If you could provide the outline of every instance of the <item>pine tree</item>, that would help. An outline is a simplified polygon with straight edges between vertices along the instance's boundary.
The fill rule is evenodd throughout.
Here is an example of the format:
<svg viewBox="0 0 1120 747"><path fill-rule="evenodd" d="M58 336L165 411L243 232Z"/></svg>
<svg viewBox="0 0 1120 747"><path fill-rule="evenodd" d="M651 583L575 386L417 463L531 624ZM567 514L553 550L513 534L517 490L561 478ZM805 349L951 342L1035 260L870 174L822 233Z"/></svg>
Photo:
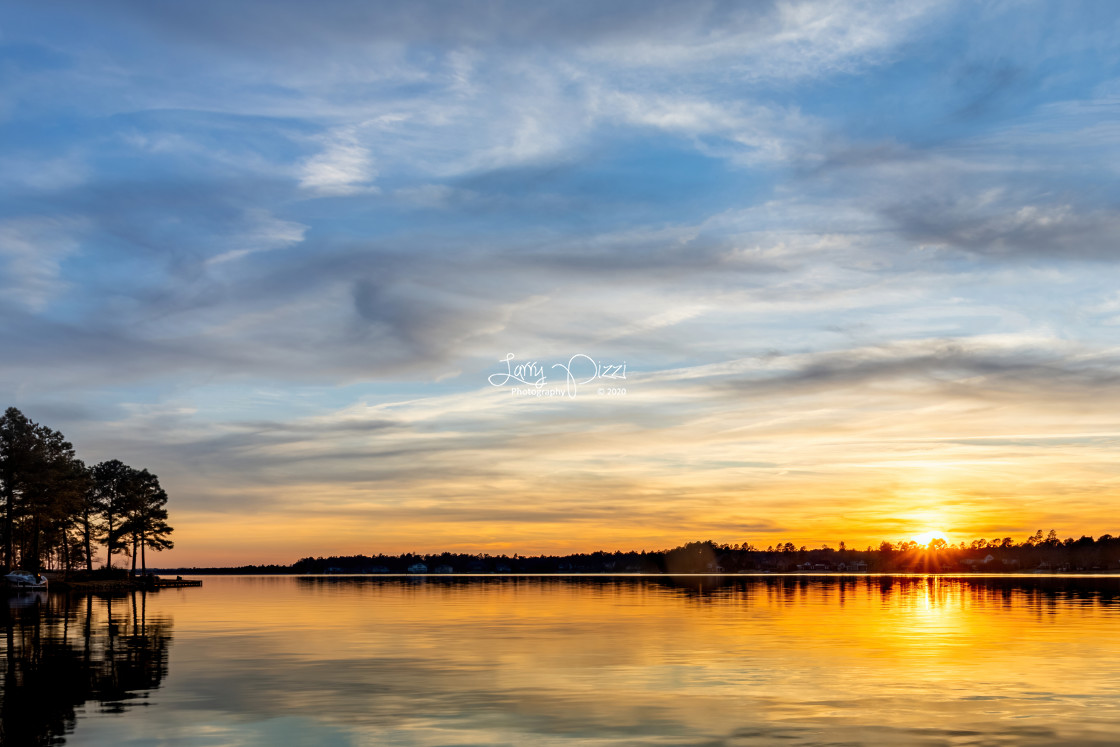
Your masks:
<svg viewBox="0 0 1120 747"><path fill-rule="evenodd" d="M97 508L103 523L102 539L106 547L106 567L112 567L114 554L126 549L125 540L127 533L126 522L131 494L137 471L118 460L110 460L98 464L93 469L93 475Z"/></svg>
<svg viewBox="0 0 1120 747"><path fill-rule="evenodd" d="M15 524L19 516L28 474L33 458L35 424L16 408L10 407L0 419L0 495L2 499L3 521L2 525L3 565L6 570L11 570L15 563Z"/></svg>
<svg viewBox="0 0 1120 747"><path fill-rule="evenodd" d="M135 574L137 556L141 561L141 571L146 574L146 549L160 551L173 547L173 543L168 536L174 530L167 523L168 514L166 508L168 497L155 475L145 469L134 474L130 486L130 492L127 502L127 517L122 528L128 534L131 541L132 570Z"/></svg>

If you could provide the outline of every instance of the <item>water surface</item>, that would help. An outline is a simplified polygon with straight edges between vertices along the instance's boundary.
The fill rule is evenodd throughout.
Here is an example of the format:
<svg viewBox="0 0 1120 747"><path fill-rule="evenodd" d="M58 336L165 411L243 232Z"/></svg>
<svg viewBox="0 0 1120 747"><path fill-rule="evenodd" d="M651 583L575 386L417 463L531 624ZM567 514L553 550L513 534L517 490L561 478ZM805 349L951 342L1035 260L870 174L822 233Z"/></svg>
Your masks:
<svg viewBox="0 0 1120 747"><path fill-rule="evenodd" d="M818 745L998 745L1115 744L1120 728L1120 578L765 577L487 577L477 578L205 577L203 587L115 597L40 595L11 599L4 622L2 712L5 743L97 745Z"/></svg>

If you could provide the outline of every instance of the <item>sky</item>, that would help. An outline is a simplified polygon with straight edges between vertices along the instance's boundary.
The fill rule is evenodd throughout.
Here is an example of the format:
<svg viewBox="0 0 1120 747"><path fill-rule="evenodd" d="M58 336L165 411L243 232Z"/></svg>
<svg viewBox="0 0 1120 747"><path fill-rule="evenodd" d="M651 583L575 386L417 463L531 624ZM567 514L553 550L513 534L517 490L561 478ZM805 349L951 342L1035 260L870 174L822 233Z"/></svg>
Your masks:
<svg viewBox="0 0 1120 747"><path fill-rule="evenodd" d="M1120 7L1111 2L792 2L434 2L16 2L0 16L0 402L65 433L87 464L113 458L156 473L167 491L176 547L155 565L287 563L304 556L441 551L533 554L672 547L691 540L861 547L940 531L949 541L1025 536L1055 527L1061 537L1119 533L1120 446Z"/></svg>

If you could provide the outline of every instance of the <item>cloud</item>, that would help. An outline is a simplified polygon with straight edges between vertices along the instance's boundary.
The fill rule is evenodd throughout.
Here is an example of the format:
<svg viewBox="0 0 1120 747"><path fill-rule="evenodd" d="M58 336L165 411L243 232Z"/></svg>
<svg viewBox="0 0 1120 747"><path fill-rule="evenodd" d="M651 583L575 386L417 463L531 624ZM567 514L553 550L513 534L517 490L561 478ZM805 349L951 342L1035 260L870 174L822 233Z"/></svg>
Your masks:
<svg viewBox="0 0 1120 747"><path fill-rule="evenodd" d="M941 196L894 205L885 209L885 215L896 224L903 235L926 244L960 249L994 257L1038 257L1107 260L1120 259L1120 252L1114 239L1120 229L1120 211L1112 209L1080 210L1070 203L1007 204L1006 199L995 204L984 199Z"/></svg>
<svg viewBox="0 0 1120 747"><path fill-rule="evenodd" d="M63 276L62 263L81 249L80 235L87 229L86 222L79 218L25 217L0 221L0 257L4 262L3 294L7 300L33 312L42 311L71 284Z"/></svg>
<svg viewBox="0 0 1120 747"><path fill-rule="evenodd" d="M50 156L32 157L26 154L5 158L0 163L0 185L7 189L18 190L51 191L74 188L84 183L89 176L88 167L80 158L62 156L58 157Z"/></svg>
<svg viewBox="0 0 1120 747"><path fill-rule="evenodd" d="M302 64L316 61L315 54L351 55L368 45L412 44L475 48L488 46L510 49L538 46L559 50L575 48L610 52L611 59L633 64L678 65L689 60L744 56L769 63L766 72L787 74L834 67L846 60L858 60L893 45L943 5L925 2L869 2L865 0L790 0L757 2L746 5L715 3L683 6L670 1L636 2L629 0L607 8L592 2L549 2L529 8L512 0L490 3L485 11L443 2L385 2L373 7L348 0L324 3L312 14L299 2L246 3L235 9L204 9L188 14L176 8L147 8L137 11L126 3L107 2L107 12L126 15L128 24L172 42L195 45L212 52L294 57ZM71 12L83 10L81 3L72 3Z"/></svg>
<svg viewBox="0 0 1120 747"><path fill-rule="evenodd" d="M232 249L208 259L207 264L218 264L242 258L254 253L287 247L302 242L308 226L297 222L280 220L259 209L254 209L247 212L246 219L247 226L236 240L243 244L242 248Z"/></svg>
<svg viewBox="0 0 1120 747"><path fill-rule="evenodd" d="M300 186L321 195L349 195L361 193L375 193L380 190L370 183L376 178L377 174L370 150L362 145L353 130L345 129L333 133L325 139L323 151L307 160L303 165Z"/></svg>
<svg viewBox="0 0 1120 747"><path fill-rule="evenodd" d="M965 339L915 340L877 346L807 354L773 355L753 362L751 375L730 378L724 385L743 390L776 391L785 396L828 390L874 389L879 386L907 382L910 397L974 397L979 399L1033 402L1041 408L1045 403L1082 402L1088 397L1111 391L1120 383L1120 362L1114 354L1055 339L1008 336L976 336Z"/></svg>

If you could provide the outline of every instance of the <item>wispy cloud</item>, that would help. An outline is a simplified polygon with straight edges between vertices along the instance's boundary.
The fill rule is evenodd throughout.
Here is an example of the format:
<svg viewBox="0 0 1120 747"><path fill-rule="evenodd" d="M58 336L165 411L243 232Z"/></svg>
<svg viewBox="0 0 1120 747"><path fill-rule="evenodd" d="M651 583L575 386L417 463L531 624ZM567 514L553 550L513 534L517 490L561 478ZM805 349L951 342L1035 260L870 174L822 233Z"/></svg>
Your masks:
<svg viewBox="0 0 1120 747"><path fill-rule="evenodd" d="M41 311L71 285L63 275L62 264L65 259L79 251L81 246L80 236L87 228L82 218L22 217L0 221L0 257L5 262L2 289L5 299L33 312Z"/></svg>
<svg viewBox="0 0 1120 747"><path fill-rule="evenodd" d="M235 240L243 245L241 248L232 249L208 259L207 264L218 264L241 258L254 253L287 247L302 242L308 226L292 221L280 220L260 210L252 210L247 217L248 228Z"/></svg>
<svg viewBox="0 0 1120 747"><path fill-rule="evenodd" d="M371 151L361 144L352 130L332 133L325 141L323 150L303 164L300 186L321 195L348 195L363 192L375 192L379 190L371 183L377 176Z"/></svg>

